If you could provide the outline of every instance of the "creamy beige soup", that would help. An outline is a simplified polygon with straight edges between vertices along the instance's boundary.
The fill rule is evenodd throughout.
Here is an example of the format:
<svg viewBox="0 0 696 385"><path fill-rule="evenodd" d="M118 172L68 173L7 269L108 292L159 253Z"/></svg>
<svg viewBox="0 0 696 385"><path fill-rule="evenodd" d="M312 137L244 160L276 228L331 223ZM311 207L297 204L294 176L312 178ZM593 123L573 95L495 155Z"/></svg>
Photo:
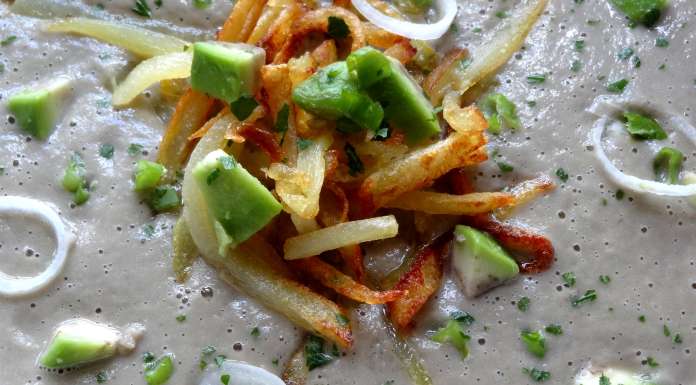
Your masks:
<svg viewBox="0 0 696 385"><path fill-rule="evenodd" d="M553 241L557 259L551 270L539 275L523 276L476 299L465 299L449 269L442 289L422 313L410 339L436 384L524 384L534 382L521 368L538 368L551 372L550 384L569 384L586 365L626 368L634 372L655 374L661 384L695 384L696 333L696 236L693 223L696 213L685 199L647 197L628 191L617 200L617 188L600 168L589 135L597 117L585 111L598 96L607 94L607 84L623 78L630 80L621 98L654 114L670 135L668 142L686 155L685 170L694 169L695 145L675 130L669 119L675 115L693 122L696 92L696 2L673 0L655 29L628 28L625 19L605 0L552 0L523 47L498 74L495 88L517 105L524 128L491 137L490 148L499 151L498 161L513 165L513 172L502 173L493 160L481 166L476 183L483 188L500 188L539 174L554 175L560 167L571 176L552 193L522 209L514 220L539 230ZM96 384L95 374L103 370L112 384L144 384L141 353L174 353L176 370L169 384L198 384L200 349L213 344L221 354L279 373L303 335L290 322L222 283L214 271L200 261L195 264L192 277L184 286L174 283L171 265L171 231L175 218L169 215L154 216L132 191L131 173L137 159L154 159L162 132L173 108L153 88L131 108L115 110L108 105L114 80L121 80L138 61L126 52L88 38L41 33L39 19L12 14L8 3L0 1L0 39L16 36L14 41L0 47L0 194L38 198L51 203L74 228L77 240L62 275L40 295L19 299L0 299L0 384ZM135 353L62 374L37 368L36 360L57 324L78 316L120 327L136 321L147 329ZM409 378L385 335L381 306L360 305L352 311L355 346L332 363L311 372L310 384L410 384ZM33 139L19 129L4 103L11 94L62 74L73 79L63 117L53 135L45 142ZM48 230L34 221L0 216L0 271L29 275L46 267L54 246ZM204 11L183 0L164 0L147 25L189 39L210 39L233 5L228 0L216 0ZM520 3L512 0L461 1L457 24L439 44L443 50L455 45L475 47L502 22L500 10L511 16ZM652 160L657 149L654 144L632 140L626 133L609 131L603 144L610 158L626 172L652 180ZM427 332L439 328L454 309L473 314L469 357L462 360L453 346L432 342ZM88 203L75 208L59 181L71 152L79 151L96 186ZM134 19L132 0L60 1L73 15L109 14ZM527 353L518 336L522 329L541 329L550 324L562 325L563 336L547 335L547 356L542 361ZM597 301L575 308L570 305L571 296L596 289ZM367 256L366 264L372 269L392 269L399 261ZM99 146L108 143L115 147L113 159L100 158ZM578 280L574 287L563 286L562 273L574 272ZM545 83L528 84L527 75L546 73ZM524 313L516 304L525 295L532 301ZM142 152L127 152L130 144L142 144ZM668 47L655 46L657 37L668 39ZM620 58L627 47L633 50L632 58ZM610 283L599 282L600 275L610 276ZM65 7L56 7L59 16L66 16ZM261 332L257 338L250 334L255 326ZM584 49L576 48L576 41L584 41ZM684 342L673 342L677 332Z"/></svg>

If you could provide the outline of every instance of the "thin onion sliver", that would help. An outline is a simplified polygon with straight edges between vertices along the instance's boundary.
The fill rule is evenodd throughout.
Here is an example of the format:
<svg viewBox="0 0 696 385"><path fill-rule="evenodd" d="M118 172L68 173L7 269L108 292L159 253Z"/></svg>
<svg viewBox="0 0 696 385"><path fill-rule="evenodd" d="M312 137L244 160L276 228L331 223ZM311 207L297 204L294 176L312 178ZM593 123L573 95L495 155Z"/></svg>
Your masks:
<svg viewBox="0 0 696 385"><path fill-rule="evenodd" d="M383 13L372 5L368 0L352 0L353 6L368 20L377 26L389 32L412 39L419 40L434 40L443 36L448 30L456 17L457 11L457 5L456 0L436 0L435 3L438 10L442 17L436 23L418 23L410 22L394 18Z"/></svg>
<svg viewBox="0 0 696 385"><path fill-rule="evenodd" d="M13 276L0 272L0 296L11 297L18 297L33 294L44 288L58 277L65 265L69 251L75 238L56 212L48 205L41 201L28 198L12 196L0 197L0 215L10 215L37 218L49 224L56 238L56 247L49 266L41 274L31 277L23 277Z"/></svg>

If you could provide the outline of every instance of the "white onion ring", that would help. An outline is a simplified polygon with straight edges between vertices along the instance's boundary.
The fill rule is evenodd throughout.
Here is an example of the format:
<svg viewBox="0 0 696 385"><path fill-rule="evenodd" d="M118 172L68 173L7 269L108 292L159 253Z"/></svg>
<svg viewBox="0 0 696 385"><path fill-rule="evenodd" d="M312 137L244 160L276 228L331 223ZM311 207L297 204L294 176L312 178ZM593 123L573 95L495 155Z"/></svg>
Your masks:
<svg viewBox="0 0 696 385"><path fill-rule="evenodd" d="M56 238L56 247L48 268L38 275L33 277L25 277L11 276L0 271L0 296L11 297L23 296L35 293L50 284L61 272L66 262L69 250L75 238L55 211L48 205L41 201L23 197L8 196L0 198L0 215L27 216L37 218L50 225Z"/></svg>
<svg viewBox="0 0 696 385"><path fill-rule="evenodd" d="M591 133L591 137L594 147L594 152L606 172L612 181L621 187L639 193L648 193L661 196L682 197L688 197L696 195L696 185L672 185L650 180L643 179L623 173L609 160L602 146L602 137L604 132L610 121L610 117L604 116L599 119L595 124Z"/></svg>
<svg viewBox="0 0 696 385"><path fill-rule="evenodd" d="M352 0L353 6L368 20L377 26L389 32L412 39L419 40L434 40L439 38L445 34L453 22L458 10L456 0L436 0L435 4L442 18L435 23L415 23L397 19L386 15L370 4L368 0Z"/></svg>
<svg viewBox="0 0 696 385"><path fill-rule="evenodd" d="M221 376L225 374L229 375L235 385L286 385L283 381L275 375L264 369L240 361L226 360L218 367L212 367L210 364L204 373L199 385L217 385L221 384Z"/></svg>

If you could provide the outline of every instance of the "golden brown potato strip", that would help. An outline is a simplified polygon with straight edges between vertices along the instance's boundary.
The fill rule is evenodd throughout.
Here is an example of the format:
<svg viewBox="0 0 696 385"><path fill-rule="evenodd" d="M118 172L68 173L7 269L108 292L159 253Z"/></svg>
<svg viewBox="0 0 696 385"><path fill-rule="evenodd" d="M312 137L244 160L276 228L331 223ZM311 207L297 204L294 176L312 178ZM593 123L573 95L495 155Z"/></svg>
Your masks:
<svg viewBox="0 0 696 385"><path fill-rule="evenodd" d="M186 220L181 216L174 227L172 243L173 264L173 268L175 275L175 281L178 283L183 283L187 281L191 272L192 266L198 255L198 250L190 234Z"/></svg>
<svg viewBox="0 0 696 385"><path fill-rule="evenodd" d="M287 363L281 377L286 385L306 385L309 375L309 371L306 362L305 350L306 338L303 338L299 346Z"/></svg>
<svg viewBox="0 0 696 385"><path fill-rule="evenodd" d="M266 58L267 62L272 62L276 55L281 50L292 31L292 27L297 19L305 12L300 5L293 1L293 2L283 9L269 29L267 33L259 43L261 47L266 50Z"/></svg>
<svg viewBox="0 0 696 385"><path fill-rule="evenodd" d="M408 330L412 325L413 319L433 294L437 291L441 284L443 272L442 259L438 250L428 247L420 252L406 273L402 276L393 289L398 290L404 290L409 291L407 295L403 296L398 300L387 304L388 314L390 319L397 329L403 332Z"/></svg>
<svg viewBox="0 0 696 385"><path fill-rule="evenodd" d="M279 110L290 100L292 89L292 82L290 81L288 64L280 64L278 65L266 65L261 68L260 74L262 87L260 99L266 104L270 111L270 115L274 123Z"/></svg>
<svg viewBox="0 0 696 385"><path fill-rule="evenodd" d="M533 179L525 181L509 189L514 198L513 202L507 207L502 207L495 211L496 218L501 219L505 219L511 216L515 209L530 202L540 196L554 189L555 185L551 179L547 176L543 175Z"/></svg>
<svg viewBox="0 0 696 385"><path fill-rule="evenodd" d="M374 291L367 287L355 281L351 278L329 264L316 257L311 257L292 262L292 264L309 275L313 279L318 281L323 285L346 297L362 303L373 304L382 304L394 301L400 298L408 292L401 290L389 290L380 292Z"/></svg>
<svg viewBox="0 0 696 385"><path fill-rule="evenodd" d="M343 260L344 269L358 282L363 283L365 282L365 270L363 260L363 254L360 245L351 245L339 249L339 252Z"/></svg>
<svg viewBox="0 0 696 385"><path fill-rule="evenodd" d="M208 120L201 128L197 130L188 137L188 140L191 141L199 139L204 136L213 125L220 121L223 116L230 113L229 109L226 107L217 114L217 115Z"/></svg>
<svg viewBox="0 0 696 385"><path fill-rule="evenodd" d="M488 128L488 123L478 109L474 105L462 108L459 104L459 95L453 92L448 94L443 103L443 117L453 130L465 134L472 130L475 132L482 126L484 130ZM476 124L471 124L472 120L476 122Z"/></svg>
<svg viewBox="0 0 696 385"><path fill-rule="evenodd" d="M436 68L431 72L422 84L423 89L435 105L439 105L439 100L437 100L438 92L437 90L443 88L442 82L444 81L447 74L453 66L459 65L462 60L468 57L468 51L463 48L455 48L447 53Z"/></svg>
<svg viewBox="0 0 696 385"><path fill-rule="evenodd" d="M510 193L490 192L473 193L464 195L456 195L425 191L413 191L406 193L387 203L384 207L395 208L405 210L417 211L432 214L471 215L485 213L513 204L516 198Z"/></svg>
<svg viewBox="0 0 696 385"><path fill-rule="evenodd" d="M266 4L267 0L238 0L235 4L230 14L224 23L222 28L218 34L218 40L232 42L245 42L249 37L260 16L263 9Z"/></svg>
<svg viewBox="0 0 696 385"><path fill-rule="evenodd" d="M252 31L246 41L249 44L255 45L261 41L269 32L280 15L283 11L285 9L295 2L291 0L269 0L264 9L263 7L262 13Z"/></svg>
<svg viewBox="0 0 696 385"><path fill-rule="evenodd" d="M380 28L369 22L363 22L363 28L365 32L366 42L368 45L385 50L394 45L405 41L408 42L408 39L398 35L389 32Z"/></svg>
<svg viewBox="0 0 696 385"><path fill-rule="evenodd" d="M325 41L312 51L311 56L314 61L318 67L323 67L328 65L338 60L337 48L334 39L330 39Z"/></svg>
<svg viewBox="0 0 696 385"><path fill-rule="evenodd" d="M323 227L328 227L336 225L336 224L346 222L348 218L349 203L344 190L334 183L330 182L324 183L320 198L320 210L317 218Z"/></svg>
<svg viewBox="0 0 696 385"><path fill-rule="evenodd" d="M480 115L480 119L472 119L467 122L473 126L465 134L454 132L445 139L413 152L385 167L374 172L363 181L359 194L362 203L365 209L376 209L393 199L407 192L422 189L432 184L435 180L453 169L473 164L486 159L485 150L486 138L482 131L485 126L485 119ZM481 114L477 110L475 115Z"/></svg>
<svg viewBox="0 0 696 385"><path fill-rule="evenodd" d="M163 136L160 146L158 156L158 162L165 166L169 171L174 172L182 168L186 161L191 150L190 143L188 137L205 123L210 113L214 106L214 100L203 94L189 89L179 101L175 111Z"/></svg>
<svg viewBox="0 0 696 385"><path fill-rule="evenodd" d="M411 45L409 41L402 41L393 45L384 51L385 54L392 57L397 60L403 64L407 64L413 59L417 52L417 50Z"/></svg>
<svg viewBox="0 0 696 385"><path fill-rule="evenodd" d="M305 14L294 23L291 29L291 35L287 38L283 47L274 58L273 63L277 64L286 62L298 53L303 41L310 34L316 32L323 33L328 33L328 19L330 16L342 18L350 30L351 41L351 52L364 46L366 41L363 29L362 23L356 15L346 9L338 7L328 7L312 11Z"/></svg>

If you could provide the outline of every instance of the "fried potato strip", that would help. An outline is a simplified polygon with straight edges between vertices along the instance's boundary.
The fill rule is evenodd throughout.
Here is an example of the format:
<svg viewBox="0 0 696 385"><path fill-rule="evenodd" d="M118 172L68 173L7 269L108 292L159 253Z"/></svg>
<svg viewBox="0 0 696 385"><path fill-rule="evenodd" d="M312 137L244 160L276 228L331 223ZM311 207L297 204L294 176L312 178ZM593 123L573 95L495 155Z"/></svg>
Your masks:
<svg viewBox="0 0 696 385"><path fill-rule="evenodd" d="M474 193L463 195L458 195L448 194L426 191L413 191L404 194L388 202L384 207L423 212L431 214L471 215L485 213L507 206L514 203L515 199L514 195L508 193L490 192Z"/></svg>

